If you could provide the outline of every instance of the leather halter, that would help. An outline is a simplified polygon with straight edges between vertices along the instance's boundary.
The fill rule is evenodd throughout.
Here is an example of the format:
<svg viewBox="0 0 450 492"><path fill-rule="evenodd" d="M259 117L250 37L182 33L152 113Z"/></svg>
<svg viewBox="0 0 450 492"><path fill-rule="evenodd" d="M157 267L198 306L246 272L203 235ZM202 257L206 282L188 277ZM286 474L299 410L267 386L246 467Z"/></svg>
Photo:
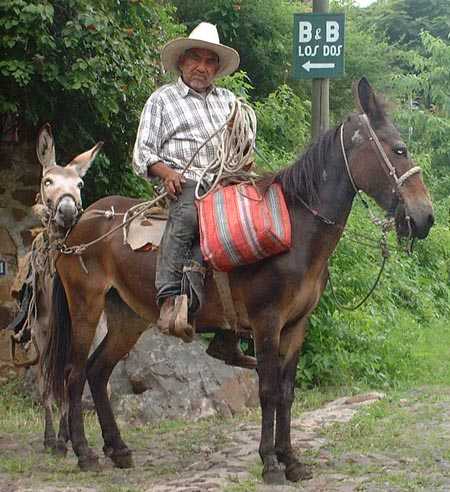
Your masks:
<svg viewBox="0 0 450 492"><path fill-rule="evenodd" d="M376 149L381 157L381 163L386 166L385 170L390 178L394 181L395 187L395 191L399 191L399 188L413 175L421 172L421 168L418 166L413 167L407 171L399 177L398 176L395 168L390 161L383 148L377 136L372 127L366 114L364 113L359 115L360 120L361 120L364 127L369 134L369 140L371 143L373 148Z"/></svg>
<svg viewBox="0 0 450 492"><path fill-rule="evenodd" d="M369 140L374 151L381 159L378 160L384 172L393 183L392 196L388 206L388 215L386 220L382 222L383 228L390 228L390 222L392 219L399 200L402 197L401 188L406 181L412 176L421 172L420 166L414 166L399 177L393 164L391 163L370 123L369 119L364 112L358 116L364 128L369 136ZM353 179L350 169L344 145L343 131L344 129L344 122L340 128L340 138L341 148L348 175L355 192L360 198L367 209L368 207ZM406 214L406 220L411 231L410 219L408 214Z"/></svg>

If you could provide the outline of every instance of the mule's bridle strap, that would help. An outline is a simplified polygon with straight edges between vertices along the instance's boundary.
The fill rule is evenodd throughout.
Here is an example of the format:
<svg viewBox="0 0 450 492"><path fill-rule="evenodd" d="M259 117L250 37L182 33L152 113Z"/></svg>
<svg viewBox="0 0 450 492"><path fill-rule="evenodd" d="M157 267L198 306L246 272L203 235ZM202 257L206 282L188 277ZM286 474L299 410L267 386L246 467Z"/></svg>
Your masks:
<svg viewBox="0 0 450 492"><path fill-rule="evenodd" d="M366 114L364 113L359 115L359 117L370 136L370 140L374 145L380 154L383 161L387 168L389 174L395 182L397 189L401 187L407 179L417 173L421 172L421 168L418 165L412 168L405 172L402 176L398 177L395 168L390 161L383 148L375 132L372 127Z"/></svg>

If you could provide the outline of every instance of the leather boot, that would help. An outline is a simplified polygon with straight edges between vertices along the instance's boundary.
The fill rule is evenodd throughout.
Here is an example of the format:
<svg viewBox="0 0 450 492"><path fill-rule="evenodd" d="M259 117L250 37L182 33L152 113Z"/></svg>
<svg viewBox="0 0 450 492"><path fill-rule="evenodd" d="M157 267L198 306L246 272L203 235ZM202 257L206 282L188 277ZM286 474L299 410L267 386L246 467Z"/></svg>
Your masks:
<svg viewBox="0 0 450 492"><path fill-rule="evenodd" d="M244 354L240 346L240 341L238 336L234 332L231 331L225 332L216 333L209 345L206 351L209 355L220 360L223 360L227 365L231 365L249 369L255 369L257 366L257 362L255 358Z"/></svg>
<svg viewBox="0 0 450 492"><path fill-rule="evenodd" d="M170 296L165 298L160 309L160 316L157 325L158 328L163 334L175 336L182 338L187 343L192 341L195 331L193 327L188 321L188 317L187 296L183 294L178 296Z"/></svg>

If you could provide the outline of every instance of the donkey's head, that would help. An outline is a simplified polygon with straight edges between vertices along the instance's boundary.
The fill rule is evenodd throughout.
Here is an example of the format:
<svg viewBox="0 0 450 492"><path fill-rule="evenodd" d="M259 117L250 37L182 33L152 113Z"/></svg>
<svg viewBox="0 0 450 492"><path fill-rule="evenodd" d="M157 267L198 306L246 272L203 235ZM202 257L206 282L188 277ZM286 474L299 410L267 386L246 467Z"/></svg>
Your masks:
<svg viewBox="0 0 450 492"><path fill-rule="evenodd" d="M74 225L82 211L81 190L84 184L83 177L90 167L103 143L99 142L92 148L76 157L64 167L57 165L55 158L55 147L50 125L46 124L41 129L37 138L36 149L37 155L43 169L40 190L40 200L46 211L46 215L60 227L67 230Z"/></svg>

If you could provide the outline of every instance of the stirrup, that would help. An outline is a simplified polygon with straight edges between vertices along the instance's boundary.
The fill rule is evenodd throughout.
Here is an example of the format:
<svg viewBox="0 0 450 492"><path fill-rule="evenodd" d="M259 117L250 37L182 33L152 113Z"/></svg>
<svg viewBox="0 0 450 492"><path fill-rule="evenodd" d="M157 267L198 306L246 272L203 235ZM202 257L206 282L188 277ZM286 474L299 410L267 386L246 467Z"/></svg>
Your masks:
<svg viewBox="0 0 450 492"><path fill-rule="evenodd" d="M176 297L170 318L169 325L169 334L175 336L182 338L186 342L191 342L196 332L188 320L188 299L186 294L181 294Z"/></svg>

